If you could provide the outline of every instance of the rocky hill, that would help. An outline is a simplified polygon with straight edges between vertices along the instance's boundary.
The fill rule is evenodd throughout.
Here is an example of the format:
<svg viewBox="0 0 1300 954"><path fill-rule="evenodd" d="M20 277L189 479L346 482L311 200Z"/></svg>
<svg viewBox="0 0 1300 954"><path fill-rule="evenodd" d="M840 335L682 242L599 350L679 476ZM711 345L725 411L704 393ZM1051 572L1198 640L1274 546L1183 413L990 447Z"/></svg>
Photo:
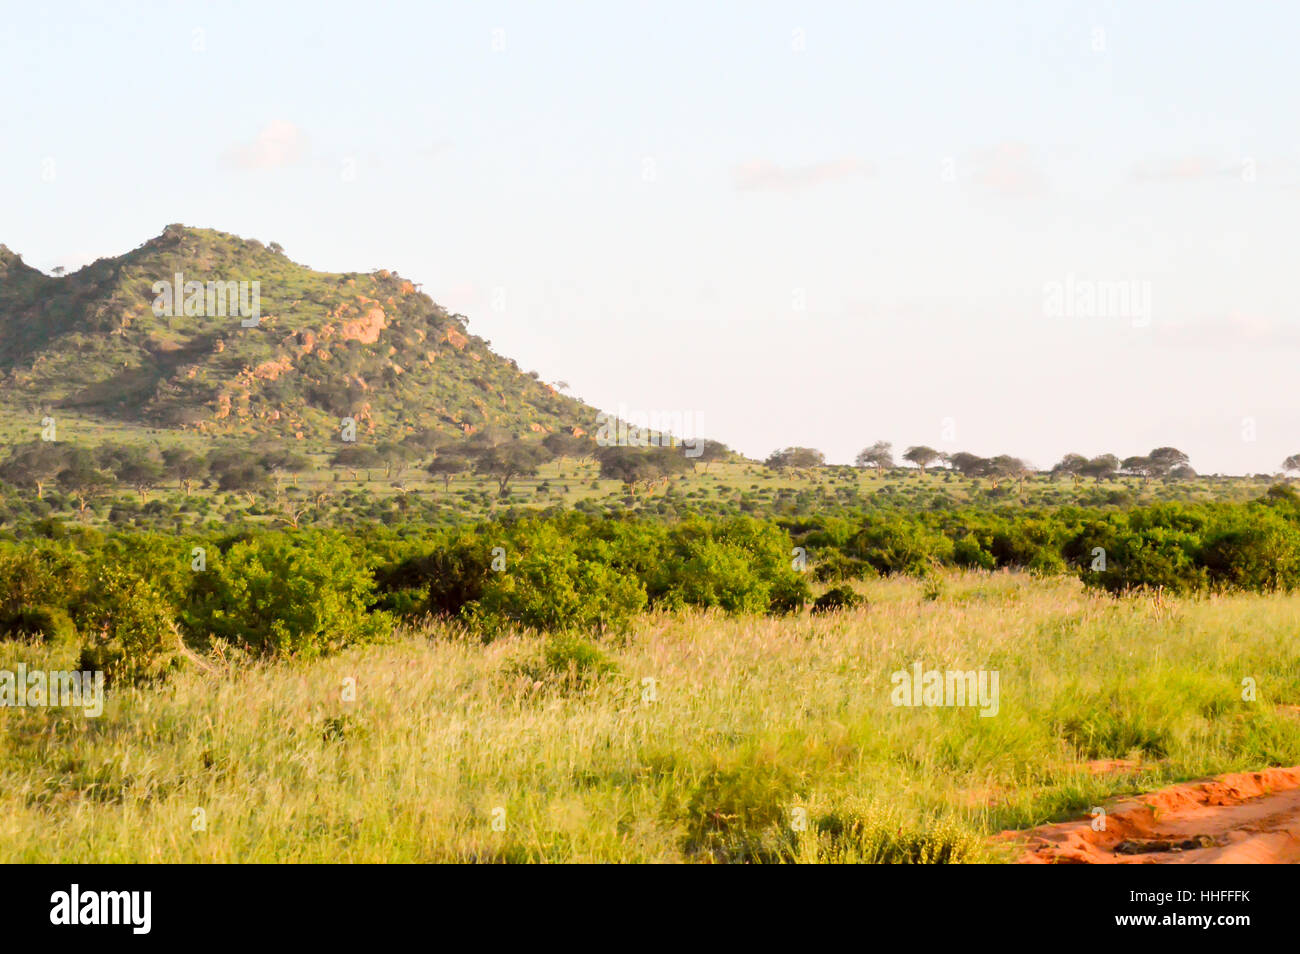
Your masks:
<svg viewBox="0 0 1300 954"><path fill-rule="evenodd" d="M596 411L522 371L467 330L466 320L441 308L410 281L388 271L337 274L318 272L290 260L279 247L215 231L176 225L125 255L102 259L67 276L48 276L24 264L19 256L0 244L0 407L26 414L57 413L60 409L113 422L226 436L242 435L315 441L336 436L345 417L355 419L357 435L394 439L426 428L464 436L488 429L518 434L591 431Z"/></svg>

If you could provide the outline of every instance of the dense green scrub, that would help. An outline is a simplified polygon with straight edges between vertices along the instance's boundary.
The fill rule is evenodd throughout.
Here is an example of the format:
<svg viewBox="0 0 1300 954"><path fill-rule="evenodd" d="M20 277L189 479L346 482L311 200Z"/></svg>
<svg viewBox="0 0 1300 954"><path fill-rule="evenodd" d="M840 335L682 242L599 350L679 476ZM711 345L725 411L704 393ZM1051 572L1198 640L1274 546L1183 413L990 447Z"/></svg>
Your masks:
<svg viewBox="0 0 1300 954"><path fill-rule="evenodd" d="M0 636L61 644L82 666L105 670L111 679L146 679L163 674L194 649L230 646L263 654L313 656L389 634L398 622L437 618L456 621L486 639L513 627L553 633L622 631L643 610L715 609L727 614L786 614L803 610L817 584L831 586L875 576L924 576L943 566L981 570L1025 569L1040 575L1076 574L1086 586L1118 594L1144 588L1172 593L1292 591L1300 582L1300 498L1280 486L1253 503L1161 504L1119 512L1074 507L1006 512L968 509L775 520L694 517L675 521L605 517L575 512L501 520L455 529L380 526L359 530L242 531L230 535L185 537L147 533L58 530L0 545Z"/></svg>

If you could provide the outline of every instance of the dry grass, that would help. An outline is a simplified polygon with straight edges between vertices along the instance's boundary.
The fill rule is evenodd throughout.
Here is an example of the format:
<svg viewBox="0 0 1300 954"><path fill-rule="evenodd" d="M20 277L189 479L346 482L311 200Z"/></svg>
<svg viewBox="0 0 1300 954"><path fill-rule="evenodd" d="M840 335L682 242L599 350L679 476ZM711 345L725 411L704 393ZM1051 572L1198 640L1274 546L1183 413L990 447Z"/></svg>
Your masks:
<svg viewBox="0 0 1300 954"><path fill-rule="evenodd" d="M929 590L913 580L887 580L861 586L871 605L842 615L786 619L646 616L627 638L595 644L511 634L486 646L439 627L316 663L231 661L180 675L164 688L112 692L101 719L65 710L0 710L0 857L13 861L860 861L992 861L987 834L1082 812L1110 795L1216 772L1300 763L1300 722L1279 706L1300 703L1300 674L1295 646L1300 597L1243 596L1164 605L1090 597L1074 581L962 573ZM970 709L893 707L889 675L919 660L928 668L1000 670L1000 712L986 719ZM0 643L0 668L42 663L42 648ZM1084 759L1137 757L1139 769L1109 777L1086 772ZM1241 700L1244 677L1256 680L1258 700ZM356 678L356 701L342 699L347 678Z"/></svg>

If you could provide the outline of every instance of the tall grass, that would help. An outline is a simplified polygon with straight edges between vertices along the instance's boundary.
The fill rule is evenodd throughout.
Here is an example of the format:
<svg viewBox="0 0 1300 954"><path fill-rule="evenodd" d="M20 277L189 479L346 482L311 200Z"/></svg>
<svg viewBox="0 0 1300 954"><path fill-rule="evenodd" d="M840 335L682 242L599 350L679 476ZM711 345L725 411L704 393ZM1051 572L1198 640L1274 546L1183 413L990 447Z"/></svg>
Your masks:
<svg viewBox="0 0 1300 954"><path fill-rule="evenodd" d="M322 661L265 663L229 658L179 675L160 688L114 691L99 720L68 710L0 709L0 859L11 861L485 861L845 861L926 862L1002 860L987 835L1081 813L1111 796L1202 775L1300 762L1300 722L1280 705L1300 703L1299 596L1234 596L1170 603L1088 596L1075 581L1001 574L952 574L939 592L900 578L862 584L869 605L847 612L782 619L647 615L621 641L589 642L509 633L486 645L438 625ZM991 719L964 708L893 707L890 674L919 660L926 668L1000 671L1000 709ZM0 643L0 668L66 665L54 649ZM1085 759L1134 758L1139 766L1122 774L1091 774ZM1241 699L1247 676L1258 686L1255 702ZM343 698L355 678L355 702Z"/></svg>

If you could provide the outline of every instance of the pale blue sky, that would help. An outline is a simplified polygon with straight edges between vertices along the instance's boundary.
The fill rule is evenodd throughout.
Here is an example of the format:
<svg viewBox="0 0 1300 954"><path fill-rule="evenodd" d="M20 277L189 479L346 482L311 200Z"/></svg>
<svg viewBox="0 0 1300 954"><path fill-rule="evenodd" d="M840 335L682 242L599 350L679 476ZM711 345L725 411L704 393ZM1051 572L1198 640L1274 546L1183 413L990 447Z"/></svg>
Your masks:
<svg viewBox="0 0 1300 954"><path fill-rule="evenodd" d="M813 444L841 462L874 440L1024 456L1045 467L1065 452L1135 454L1168 442L1187 449L1202 472L1272 471L1300 446L1295 370L1300 354L1300 295L1293 280L1300 212L1300 128L1294 51L1300 7L1262 3L230 3L10 4L0 20L0 75L6 95L0 169L0 240L46 270L128 250L176 221L281 243L293 259L327 270L395 268L470 322L496 349L600 407L695 412L708 432L755 456L789 443ZM1068 281L1118 283L1150 293L1149 316L1050 318L1044 288Z"/></svg>

